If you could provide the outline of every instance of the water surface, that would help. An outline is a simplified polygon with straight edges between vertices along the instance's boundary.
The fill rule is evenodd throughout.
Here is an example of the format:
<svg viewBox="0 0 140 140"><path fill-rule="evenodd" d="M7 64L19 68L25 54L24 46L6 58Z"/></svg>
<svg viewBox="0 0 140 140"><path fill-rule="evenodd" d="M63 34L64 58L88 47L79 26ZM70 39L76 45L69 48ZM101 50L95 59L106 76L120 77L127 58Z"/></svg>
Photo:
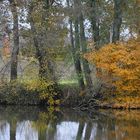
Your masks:
<svg viewBox="0 0 140 140"><path fill-rule="evenodd" d="M83 113L68 109L64 109L57 112L53 112L52 110L48 111L45 109L41 109L37 107L0 107L0 140L140 140L140 111L130 111L100 110L96 110L91 113Z"/></svg>

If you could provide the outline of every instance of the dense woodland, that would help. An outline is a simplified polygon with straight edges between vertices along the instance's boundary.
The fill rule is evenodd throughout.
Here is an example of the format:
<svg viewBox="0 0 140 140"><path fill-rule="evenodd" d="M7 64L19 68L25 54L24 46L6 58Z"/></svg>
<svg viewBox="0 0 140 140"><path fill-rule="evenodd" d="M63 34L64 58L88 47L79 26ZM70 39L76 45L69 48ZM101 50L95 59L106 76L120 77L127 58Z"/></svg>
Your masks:
<svg viewBox="0 0 140 140"><path fill-rule="evenodd" d="M109 108L140 108L140 25L140 0L0 0L0 43L2 44L0 50L0 104L40 105L59 106L75 106L83 110L96 107Z"/></svg>

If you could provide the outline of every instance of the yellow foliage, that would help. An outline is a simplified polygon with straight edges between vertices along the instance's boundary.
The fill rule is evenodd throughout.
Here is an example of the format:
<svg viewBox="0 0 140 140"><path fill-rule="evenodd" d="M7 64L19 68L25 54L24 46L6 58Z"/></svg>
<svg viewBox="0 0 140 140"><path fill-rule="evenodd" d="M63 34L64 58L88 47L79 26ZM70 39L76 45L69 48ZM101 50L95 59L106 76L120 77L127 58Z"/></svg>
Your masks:
<svg viewBox="0 0 140 140"><path fill-rule="evenodd" d="M60 100L58 99L59 100L55 100L55 104L58 105L60 105Z"/></svg>
<svg viewBox="0 0 140 140"><path fill-rule="evenodd" d="M102 47L99 51L95 51L85 54L85 58L90 62L95 64L98 70L97 73L98 77L99 77L104 80L105 80L106 83L111 84L111 85L116 87L117 91L117 93L128 93L129 95L132 94L137 93L135 94L140 94L140 38L136 38L138 39L129 40L128 42L119 42L115 44L109 44Z"/></svg>
<svg viewBox="0 0 140 140"><path fill-rule="evenodd" d="M54 82L48 80L47 82L42 79L34 79L32 80L28 80L22 81L22 83L24 86L25 87L26 87L27 92L30 92L39 93L39 99L43 101L44 100L45 102L46 100L49 105L50 106L60 105L60 101L61 100L57 99L57 95L58 95L57 91L55 91L54 86Z"/></svg>

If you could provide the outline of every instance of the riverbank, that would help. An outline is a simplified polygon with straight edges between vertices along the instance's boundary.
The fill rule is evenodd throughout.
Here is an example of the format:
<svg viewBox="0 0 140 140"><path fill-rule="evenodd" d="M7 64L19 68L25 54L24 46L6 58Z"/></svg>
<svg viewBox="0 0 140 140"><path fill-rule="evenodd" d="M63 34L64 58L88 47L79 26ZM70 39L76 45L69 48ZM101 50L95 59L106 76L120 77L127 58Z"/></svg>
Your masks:
<svg viewBox="0 0 140 140"><path fill-rule="evenodd" d="M100 103L100 108L105 108L120 109L140 109L140 97L134 97L133 99L131 98L126 97L128 98L123 98L123 97L118 99L117 98L113 101L112 102L106 101ZM122 101L117 101L120 100Z"/></svg>
<svg viewBox="0 0 140 140"><path fill-rule="evenodd" d="M92 93L88 93L88 90L86 91L81 92L77 85L78 84L65 84L57 85L57 87L51 83L42 83L41 81L41 85L38 81L30 81L29 84L26 80L26 82L17 82L6 84L1 84L0 89L0 104L9 105L14 105L43 106L59 106L79 109L83 111L87 110L91 110L95 108L99 108L108 109L112 108L113 109L140 109L140 97L122 96L114 96L108 95L108 97L107 98L103 96L102 96L98 98L93 97Z"/></svg>

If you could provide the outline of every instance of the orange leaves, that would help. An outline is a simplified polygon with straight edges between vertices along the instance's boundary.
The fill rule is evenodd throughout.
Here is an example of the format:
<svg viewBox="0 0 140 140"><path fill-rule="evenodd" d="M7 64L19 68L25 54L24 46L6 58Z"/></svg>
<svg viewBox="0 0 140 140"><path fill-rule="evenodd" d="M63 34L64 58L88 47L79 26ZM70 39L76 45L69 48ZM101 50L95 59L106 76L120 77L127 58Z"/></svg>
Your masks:
<svg viewBox="0 0 140 140"><path fill-rule="evenodd" d="M140 95L140 40L139 38L137 39L130 40L127 42L123 42L115 44L110 44L106 45L96 52L91 52L85 55L85 58L92 63L94 63L98 69L99 69L102 71L97 75L101 78L107 83L109 81L111 81L114 86L116 87L118 92L123 93L129 93L127 94L134 93L139 93Z"/></svg>

